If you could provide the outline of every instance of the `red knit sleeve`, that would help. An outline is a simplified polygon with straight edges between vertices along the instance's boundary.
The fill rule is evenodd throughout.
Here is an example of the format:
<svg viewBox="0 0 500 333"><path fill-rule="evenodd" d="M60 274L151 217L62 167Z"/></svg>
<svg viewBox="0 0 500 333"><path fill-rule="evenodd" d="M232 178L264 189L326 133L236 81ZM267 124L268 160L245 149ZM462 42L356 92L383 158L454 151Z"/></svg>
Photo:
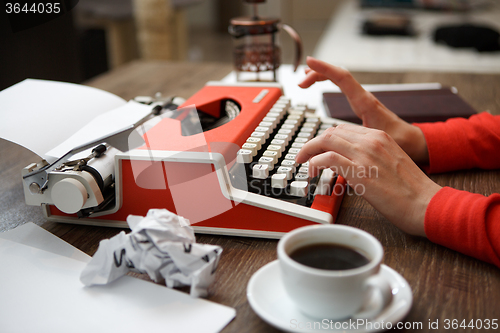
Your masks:
<svg viewBox="0 0 500 333"><path fill-rule="evenodd" d="M500 168L500 116L494 116L486 112L474 115L468 119L462 118L456 118L450 119L445 122L413 124L423 131L426 141L429 153L429 166L425 169L430 173L436 173L470 168L495 169Z"/></svg>
<svg viewBox="0 0 500 333"><path fill-rule="evenodd" d="M425 233L431 241L462 253L496 265L500 268L500 194L494 194L488 197L454 189L445 186L433 197L427 208L425 218Z"/></svg>

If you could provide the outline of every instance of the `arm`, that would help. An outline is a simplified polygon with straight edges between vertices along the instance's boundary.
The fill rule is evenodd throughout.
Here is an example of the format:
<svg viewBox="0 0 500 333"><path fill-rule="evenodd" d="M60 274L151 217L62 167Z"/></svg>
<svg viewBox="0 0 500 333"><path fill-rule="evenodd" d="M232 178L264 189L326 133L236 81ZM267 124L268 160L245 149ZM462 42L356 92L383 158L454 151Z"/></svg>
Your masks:
<svg viewBox="0 0 500 333"><path fill-rule="evenodd" d="M472 168L493 169L500 168L500 116L493 116L486 112L472 116L468 119L460 118L450 119L446 122L415 124L415 126L421 129L426 141L429 157L429 163L428 172L433 173Z"/></svg>
<svg viewBox="0 0 500 333"><path fill-rule="evenodd" d="M405 232L427 237L432 241L460 252L500 266L500 195L495 194L487 198L483 196L440 186L431 181L408 157L401 148L417 163L428 164L430 158L430 171L444 171L452 163L457 163L458 168L471 167L500 168L499 140L500 117L483 114L466 119L454 119L444 123L411 125L403 121L384 106L371 94L364 90L348 71L308 57L307 76L299 86L305 88L317 81L328 79L339 86L348 99L353 109L365 126L380 129L387 133L354 126L342 126L328 131L306 144L297 157L298 164L310 160L310 174L315 175L323 168L330 167L346 178L351 186L362 186L364 190L362 196L391 222ZM358 169L376 167L379 172L373 177L350 171L349 167Z"/></svg>
<svg viewBox="0 0 500 333"><path fill-rule="evenodd" d="M490 263L500 267L500 194L494 194L488 197L446 187L438 192L429 203L425 216L425 233L429 240L454 250Z"/></svg>

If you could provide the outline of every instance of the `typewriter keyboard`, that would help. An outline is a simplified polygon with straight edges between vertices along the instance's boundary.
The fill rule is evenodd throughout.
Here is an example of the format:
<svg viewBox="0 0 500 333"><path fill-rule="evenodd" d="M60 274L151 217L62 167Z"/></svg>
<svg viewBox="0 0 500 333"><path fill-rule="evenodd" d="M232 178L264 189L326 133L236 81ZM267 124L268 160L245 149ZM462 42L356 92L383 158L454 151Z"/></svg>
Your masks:
<svg viewBox="0 0 500 333"><path fill-rule="evenodd" d="M233 168L244 168L246 179L236 177L237 172L231 171L233 186L246 189L250 192L297 203L309 207L317 194L330 195L336 176L332 170L326 169L318 176L311 179L308 175L308 162L298 165L295 160L298 153L305 143L314 137L319 135L329 127L335 126L335 123L322 123L320 118L313 116L305 105L291 106L289 98L282 96L274 105L242 146L237 155L237 163Z"/></svg>

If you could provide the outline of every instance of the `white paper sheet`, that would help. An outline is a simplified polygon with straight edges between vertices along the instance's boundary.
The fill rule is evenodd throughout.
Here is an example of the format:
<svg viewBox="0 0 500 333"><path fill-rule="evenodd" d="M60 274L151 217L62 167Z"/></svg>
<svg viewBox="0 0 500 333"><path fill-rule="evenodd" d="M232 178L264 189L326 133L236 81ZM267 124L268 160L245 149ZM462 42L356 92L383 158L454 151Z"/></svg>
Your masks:
<svg viewBox="0 0 500 333"><path fill-rule="evenodd" d="M75 84L42 80L27 79L0 92L0 137L23 146L42 157L51 149L55 147L75 133L97 116L105 112L126 104L125 100L113 94L94 88Z"/></svg>
<svg viewBox="0 0 500 333"><path fill-rule="evenodd" d="M48 332L52 333L63 332L178 332L218 332L234 318L236 310L201 299L193 298L184 293L131 277L125 277L109 285L94 287L83 287L78 278L85 265L83 262L0 238L0 262L2 262L2 273L0 279L0 321L3 332Z"/></svg>
<svg viewBox="0 0 500 333"><path fill-rule="evenodd" d="M62 156L69 151L74 148L89 142L100 138L125 128L137 122L148 115L151 111L152 107L147 105L141 104L134 101L130 101L124 105L101 114L97 116L70 137L46 153L45 158L49 161L54 160Z"/></svg>
<svg viewBox="0 0 500 333"><path fill-rule="evenodd" d="M90 261L91 257L68 243L42 228L31 222L28 222L13 229L6 232L0 232L0 238L1 238L35 248L77 260L86 263Z"/></svg>

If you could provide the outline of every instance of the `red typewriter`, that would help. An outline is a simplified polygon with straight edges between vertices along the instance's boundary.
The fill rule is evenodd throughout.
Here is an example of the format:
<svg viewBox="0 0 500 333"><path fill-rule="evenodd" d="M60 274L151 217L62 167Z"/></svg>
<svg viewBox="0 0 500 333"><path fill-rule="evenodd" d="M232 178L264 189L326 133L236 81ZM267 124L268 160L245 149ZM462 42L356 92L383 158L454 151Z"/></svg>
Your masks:
<svg viewBox="0 0 500 333"><path fill-rule="evenodd" d="M55 182L64 180L60 169L50 173L54 202L41 204L47 218L54 221L104 226L127 227L126 219L129 214L144 216L150 208L165 208L189 219L196 232L254 237L277 238L291 230L305 225L334 223L345 191L346 181L327 168L317 177L309 178L307 163L298 166L294 158L305 143L325 130L342 122L331 118L319 118L305 105L296 105L287 97L283 96L281 87L275 83L239 83L230 85L218 82L210 82L198 92L143 133L144 145L125 152L115 151L111 175L99 177L99 172L92 172L92 163L87 163L90 168L70 172L65 175L81 172L82 179L73 176L71 182L61 186ZM77 202L72 202L71 188L77 188ZM32 166L25 168L24 175L34 170ZM93 157L97 162L101 154L93 153ZM82 204L80 192L87 197ZM25 193L29 194L29 186L25 183Z"/></svg>

